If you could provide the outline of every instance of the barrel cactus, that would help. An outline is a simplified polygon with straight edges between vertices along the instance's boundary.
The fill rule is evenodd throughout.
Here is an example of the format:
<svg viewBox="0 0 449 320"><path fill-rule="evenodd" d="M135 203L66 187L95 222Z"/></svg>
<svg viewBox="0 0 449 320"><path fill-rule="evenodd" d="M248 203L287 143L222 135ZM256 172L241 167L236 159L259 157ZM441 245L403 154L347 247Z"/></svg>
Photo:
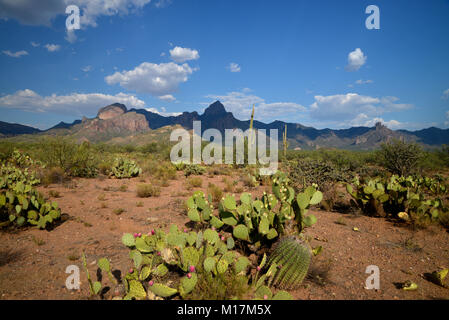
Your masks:
<svg viewBox="0 0 449 320"><path fill-rule="evenodd" d="M270 280L269 285L276 286L285 289L292 289L298 287L302 282L307 274L311 260L312 255L312 251L309 245L302 239L295 236L289 236L281 239L275 244L272 252L268 261L267 266L269 268L274 265L277 266L276 270Z"/></svg>

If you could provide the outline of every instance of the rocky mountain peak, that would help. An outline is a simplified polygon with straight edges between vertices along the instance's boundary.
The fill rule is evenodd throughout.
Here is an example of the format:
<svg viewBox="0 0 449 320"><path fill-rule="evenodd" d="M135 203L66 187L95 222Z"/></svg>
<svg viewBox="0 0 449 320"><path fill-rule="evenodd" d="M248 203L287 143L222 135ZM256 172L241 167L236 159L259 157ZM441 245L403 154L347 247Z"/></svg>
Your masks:
<svg viewBox="0 0 449 320"><path fill-rule="evenodd" d="M102 108L98 111L97 118L104 120L111 119L121 115L127 112L127 107L123 104L118 103L114 103L114 104L109 105Z"/></svg>
<svg viewBox="0 0 449 320"><path fill-rule="evenodd" d="M226 115L227 113L224 106L220 101L216 101L208 107L205 111L203 115L209 117L218 117Z"/></svg>

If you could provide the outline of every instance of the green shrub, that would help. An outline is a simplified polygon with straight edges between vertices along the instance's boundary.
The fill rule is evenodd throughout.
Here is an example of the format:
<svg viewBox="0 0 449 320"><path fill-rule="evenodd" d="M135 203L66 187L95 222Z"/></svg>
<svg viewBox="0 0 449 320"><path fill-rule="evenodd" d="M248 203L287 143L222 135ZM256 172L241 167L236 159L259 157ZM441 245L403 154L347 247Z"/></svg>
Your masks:
<svg viewBox="0 0 449 320"><path fill-rule="evenodd" d="M440 150L438 150L437 154L438 156L444 164L445 166L449 167L449 145L443 145Z"/></svg>
<svg viewBox="0 0 449 320"><path fill-rule="evenodd" d="M57 137L59 138L49 138L41 142L40 148L41 150L39 154L43 162L49 167L60 167L69 175L75 177L95 177L98 173L98 161L93 152L93 150L88 142L84 142L81 144L77 144L65 138Z"/></svg>
<svg viewBox="0 0 449 320"><path fill-rule="evenodd" d="M185 176L188 177L191 175L203 175L206 171L207 170L203 167L199 165L195 164L185 164L183 171Z"/></svg>
<svg viewBox="0 0 449 320"><path fill-rule="evenodd" d="M378 152L378 157L380 164L386 168L389 172L402 176L406 176L413 173L414 170L416 170L418 164L423 154L420 146L415 143L410 143L399 140L394 140L391 142L382 144L381 148Z"/></svg>
<svg viewBox="0 0 449 320"><path fill-rule="evenodd" d="M10 158L14 150L14 147L12 143L3 141L1 142L0 143L0 161L5 161L9 158Z"/></svg>
<svg viewBox="0 0 449 320"><path fill-rule="evenodd" d="M292 186L297 190L301 190L306 185L317 184L319 188L325 190L337 182L345 182L349 181L352 175L347 171L350 169L341 169L333 164L332 162L312 159L308 158L290 161L286 164L289 177L292 182Z"/></svg>

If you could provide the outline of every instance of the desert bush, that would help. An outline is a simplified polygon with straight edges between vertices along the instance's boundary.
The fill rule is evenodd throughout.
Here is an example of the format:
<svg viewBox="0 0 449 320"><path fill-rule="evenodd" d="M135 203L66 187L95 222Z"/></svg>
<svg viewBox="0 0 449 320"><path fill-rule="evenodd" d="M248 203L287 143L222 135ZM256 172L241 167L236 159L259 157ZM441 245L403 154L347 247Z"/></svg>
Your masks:
<svg viewBox="0 0 449 320"><path fill-rule="evenodd" d="M201 187L203 182L201 178L199 177L189 177L187 180L188 189L189 188L197 188Z"/></svg>
<svg viewBox="0 0 449 320"><path fill-rule="evenodd" d="M445 210L441 212L440 213L439 218L439 222L442 226L448 230L449 230L449 210Z"/></svg>
<svg viewBox="0 0 449 320"><path fill-rule="evenodd" d="M183 170L186 177L188 177L191 175L203 175L206 171L207 170L203 167L199 165L193 164L186 164Z"/></svg>
<svg viewBox="0 0 449 320"><path fill-rule="evenodd" d="M40 146L41 150L39 154L43 162L47 164L48 167L61 167L68 175L76 177L95 177L98 173L98 161L89 143L85 142L79 145L65 138L58 137L60 138L49 138L42 141Z"/></svg>
<svg viewBox="0 0 449 320"><path fill-rule="evenodd" d="M166 162L162 162L164 163L157 165L155 169L153 169L152 174L155 178L163 180L175 180L177 176L176 175L176 168L170 163Z"/></svg>
<svg viewBox="0 0 449 320"><path fill-rule="evenodd" d="M378 157L380 164L386 168L389 172L402 176L406 176L413 173L416 169L419 162L423 154L420 146L415 143L410 143L399 140L394 140L391 142L382 144L381 148L378 152Z"/></svg>
<svg viewBox="0 0 449 320"><path fill-rule="evenodd" d="M438 158L443 162L445 166L449 167L449 145L443 145L440 150L437 151Z"/></svg>
<svg viewBox="0 0 449 320"><path fill-rule="evenodd" d="M113 213L116 215L120 215L125 212L127 211L123 208L117 208L113 210Z"/></svg>
<svg viewBox="0 0 449 320"><path fill-rule="evenodd" d="M113 161L106 160L102 160L98 165L98 169L100 173L107 176L111 173L111 169L113 165Z"/></svg>
<svg viewBox="0 0 449 320"><path fill-rule="evenodd" d="M208 195L209 193L212 197L212 201L215 203L218 203L221 199L223 195L223 191L218 186L214 184L210 184L208 187Z"/></svg>
<svg viewBox="0 0 449 320"><path fill-rule="evenodd" d="M49 193L49 197L58 198L62 197L61 196L59 192L60 191L54 190L50 190Z"/></svg>
<svg viewBox="0 0 449 320"><path fill-rule="evenodd" d="M159 196L161 192L160 188L151 184L141 184L137 185L137 196L142 198L151 197L157 197Z"/></svg>
<svg viewBox="0 0 449 320"><path fill-rule="evenodd" d="M258 186L259 184L259 183L256 178L256 177L250 174L245 174L247 175L243 175L240 179L242 181L243 185L250 188L254 188Z"/></svg>
<svg viewBox="0 0 449 320"><path fill-rule="evenodd" d="M292 182L292 186L297 190L301 190L306 185L317 184L320 189L325 190L331 187L335 182L345 182L350 181L351 175L348 170L340 169L328 161L316 160L308 158L290 161L286 164L287 168L287 171Z"/></svg>
<svg viewBox="0 0 449 320"><path fill-rule="evenodd" d="M225 178L222 179L222 180L225 185L224 189L223 190L228 193L232 193L234 189L234 187L237 183L237 181L230 181L229 179Z"/></svg>
<svg viewBox="0 0 449 320"><path fill-rule="evenodd" d="M3 141L1 142L0 143L0 161L5 161L9 158L10 158L14 150L14 146L12 143Z"/></svg>

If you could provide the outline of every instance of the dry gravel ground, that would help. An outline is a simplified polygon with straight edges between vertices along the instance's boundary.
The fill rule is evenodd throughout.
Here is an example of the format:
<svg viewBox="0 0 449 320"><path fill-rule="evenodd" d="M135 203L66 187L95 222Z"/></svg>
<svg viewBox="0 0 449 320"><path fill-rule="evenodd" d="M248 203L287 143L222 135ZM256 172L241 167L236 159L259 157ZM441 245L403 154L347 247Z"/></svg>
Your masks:
<svg viewBox="0 0 449 320"><path fill-rule="evenodd" d="M161 197L140 199L136 195L136 186L142 178L120 180L104 179L77 179L66 185L54 185L38 188L47 196L51 190L60 192L60 197L55 199L68 219L49 232L32 229L0 233L0 299L86 299L89 293L85 274L82 268L81 253L85 251L91 276L96 280L96 261L102 257L110 258L113 268L126 272L131 265L127 250L121 243L121 235L126 232L147 232L156 227L168 228L172 222L182 227L188 220L184 213L183 203L193 191L186 190L186 180L181 174L177 180L170 181L169 186L162 188ZM449 299L449 290L438 286L424 279L423 273L435 271L442 267L449 267L449 233L439 227L430 227L424 230L414 231L384 219L322 211L314 211L319 223L306 230L313 246L322 245L323 252L315 258L308 278L301 287L291 294L297 299ZM73 264L81 267L81 290L69 290L65 288L66 267ZM377 265L380 271L380 290L365 290L366 269L370 265ZM397 288L395 284L411 280L419 285L418 291L405 291ZM204 176L202 191L211 182L223 187L222 176L209 177ZM249 190L254 194L261 194L266 187ZM126 210L117 216L114 210L121 208ZM126 191L118 190L123 184L127 185ZM137 202L142 202L142 206L137 206Z"/></svg>

